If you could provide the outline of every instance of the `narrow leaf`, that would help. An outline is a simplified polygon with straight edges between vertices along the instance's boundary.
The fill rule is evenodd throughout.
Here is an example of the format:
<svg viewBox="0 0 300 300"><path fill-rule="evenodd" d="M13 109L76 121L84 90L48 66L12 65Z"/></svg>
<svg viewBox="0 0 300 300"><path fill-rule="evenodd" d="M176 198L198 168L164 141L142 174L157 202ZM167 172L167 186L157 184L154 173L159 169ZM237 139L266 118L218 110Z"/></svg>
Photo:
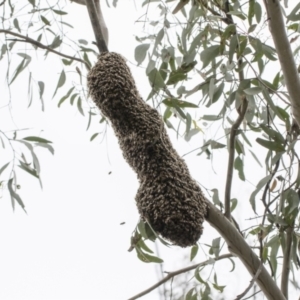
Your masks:
<svg viewBox="0 0 300 300"><path fill-rule="evenodd" d="M52 98L54 98L54 97L56 94L58 89L64 85L66 81L66 76L64 70L62 70L62 71L59 78L57 85L57 86L54 93Z"/></svg>

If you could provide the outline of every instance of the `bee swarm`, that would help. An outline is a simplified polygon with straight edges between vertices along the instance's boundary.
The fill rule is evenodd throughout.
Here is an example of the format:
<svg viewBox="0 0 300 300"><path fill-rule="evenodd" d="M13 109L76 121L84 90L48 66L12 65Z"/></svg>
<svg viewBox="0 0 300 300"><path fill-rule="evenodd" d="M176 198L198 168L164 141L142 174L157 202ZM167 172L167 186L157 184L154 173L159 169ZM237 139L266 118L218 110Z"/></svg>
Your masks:
<svg viewBox="0 0 300 300"><path fill-rule="evenodd" d="M105 52L100 55L97 63L88 74L88 86L91 97L101 111L111 122L126 160L137 174L140 184L136 197L137 207L143 219L148 221L154 230L162 236L177 245L184 247L195 244L202 234L204 217L207 211L207 206L205 198L198 184L191 178L187 166L174 149L170 141L159 113L144 102L140 96L129 68L121 55L114 53Z"/></svg>

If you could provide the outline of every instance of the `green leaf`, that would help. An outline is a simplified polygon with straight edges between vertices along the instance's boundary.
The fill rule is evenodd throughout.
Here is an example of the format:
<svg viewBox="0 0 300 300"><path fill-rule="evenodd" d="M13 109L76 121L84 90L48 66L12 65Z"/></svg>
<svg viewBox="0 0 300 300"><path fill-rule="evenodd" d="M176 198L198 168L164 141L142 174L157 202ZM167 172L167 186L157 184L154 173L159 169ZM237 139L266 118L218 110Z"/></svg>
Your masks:
<svg viewBox="0 0 300 300"><path fill-rule="evenodd" d="M262 12L261 5L256 1L254 6L254 10L257 23L260 23L262 15Z"/></svg>
<svg viewBox="0 0 300 300"><path fill-rule="evenodd" d="M257 185L255 190L252 193L249 200L251 205L254 212L256 212L256 207L255 198L258 193L268 182L272 176L270 173L269 175L268 175L260 180Z"/></svg>
<svg viewBox="0 0 300 300"><path fill-rule="evenodd" d="M163 79L160 73L157 69L158 68L154 68L148 75L148 78L150 82L152 88L156 90L157 90L161 89L165 87L165 84Z"/></svg>
<svg viewBox="0 0 300 300"><path fill-rule="evenodd" d="M78 96L78 93L74 93L71 97L70 100L70 104L73 105L76 97Z"/></svg>
<svg viewBox="0 0 300 300"><path fill-rule="evenodd" d="M45 85L43 81L38 81L39 91L40 101L41 99L42 105L42 110L44 110L44 104L43 95L45 87Z"/></svg>
<svg viewBox="0 0 300 300"><path fill-rule="evenodd" d="M31 61L31 59L24 58L18 66L15 71L13 77L10 82L9 84L10 86L13 82L22 71L28 66ZM19 52L18 54L21 56L21 55Z"/></svg>
<svg viewBox="0 0 300 300"><path fill-rule="evenodd" d="M90 141L93 141L99 134L100 133L95 133L91 136Z"/></svg>
<svg viewBox="0 0 300 300"><path fill-rule="evenodd" d="M68 99L75 87L71 87L73 88L70 88L66 95L61 98L58 103L58 107L60 107L63 102L67 99Z"/></svg>
<svg viewBox="0 0 300 300"><path fill-rule="evenodd" d="M152 230L148 223L143 221L144 220L140 220L137 226L138 229L143 238L148 239L152 241L155 241L156 237L156 233Z"/></svg>
<svg viewBox="0 0 300 300"><path fill-rule="evenodd" d="M174 85L181 81L186 80L187 78L187 74L186 76L185 72L179 71L175 70L177 71L171 71L171 73L170 74L167 82L166 85Z"/></svg>
<svg viewBox="0 0 300 300"><path fill-rule="evenodd" d="M49 143L51 144L52 142L45 139L41 138L37 136L27 136L29 137L23 138L24 141L35 142L40 143L44 143L48 144Z"/></svg>
<svg viewBox="0 0 300 300"><path fill-rule="evenodd" d="M234 54L235 54L238 44L238 40L237 35L235 35L231 37L229 47L229 62L231 63L233 59Z"/></svg>
<svg viewBox="0 0 300 300"><path fill-rule="evenodd" d="M231 204L230 211L233 212L237 205L238 201L236 198L234 198L230 200Z"/></svg>
<svg viewBox="0 0 300 300"><path fill-rule="evenodd" d="M214 45L202 51L200 55L200 58L203 63L202 69L209 65L210 62L217 57L220 53L220 46L218 45Z"/></svg>
<svg viewBox="0 0 300 300"><path fill-rule="evenodd" d="M201 39L204 37L205 33L203 30L202 32L201 32L193 39L189 49L188 51L188 55L189 54L193 53L196 49L197 48L199 47L201 43Z"/></svg>
<svg viewBox="0 0 300 300"><path fill-rule="evenodd" d="M300 11L300 3L298 3L293 9L289 15L287 17L288 20L296 22L294 21L300 21L300 14L299 9Z"/></svg>
<svg viewBox="0 0 300 300"><path fill-rule="evenodd" d="M243 167L243 163L242 159L238 156L237 156L234 162L234 167L238 172L239 178L243 181L245 181L245 177Z"/></svg>
<svg viewBox="0 0 300 300"><path fill-rule="evenodd" d="M51 24L46 17L45 17L41 15L42 16L40 16L42 21L45 25L50 26Z"/></svg>
<svg viewBox="0 0 300 300"><path fill-rule="evenodd" d="M191 138L200 132L200 129L196 128L192 128L194 129L189 130L189 132L185 134L184 140L185 139L188 143L191 139Z"/></svg>
<svg viewBox="0 0 300 300"><path fill-rule="evenodd" d="M222 119L222 115L203 115L202 120L210 121L214 121Z"/></svg>
<svg viewBox="0 0 300 300"><path fill-rule="evenodd" d="M21 33L21 28L20 30L18 19L15 18L13 21L13 23L16 29Z"/></svg>
<svg viewBox="0 0 300 300"><path fill-rule="evenodd" d="M197 267L195 271L194 275L197 281L198 280L200 283L205 284L206 284L206 281L202 279L202 276L201 278L200 273L202 269L199 271L199 267Z"/></svg>
<svg viewBox="0 0 300 300"><path fill-rule="evenodd" d="M0 176L2 173L7 167L10 163L7 163L1 167L0 170Z"/></svg>
<svg viewBox="0 0 300 300"><path fill-rule="evenodd" d="M156 51L157 51L157 47L161 42L164 36L164 28L162 28L158 33L156 37L154 45L153 52Z"/></svg>
<svg viewBox="0 0 300 300"><path fill-rule="evenodd" d="M227 145L218 142L214 140L211 140L210 143L211 149L219 149L227 147L225 146Z"/></svg>
<svg viewBox="0 0 300 300"><path fill-rule="evenodd" d="M235 144L235 148L238 154L239 155L243 154L244 156L245 154L244 146L238 138L236 138Z"/></svg>
<svg viewBox="0 0 300 300"><path fill-rule="evenodd" d="M258 143L262 146L270 150L272 150L278 152L284 152L285 150L285 146L280 143L276 141L277 142L274 142L266 140L259 138L257 138L256 141Z"/></svg>
<svg viewBox="0 0 300 300"><path fill-rule="evenodd" d="M65 83L66 81L66 77L65 72L63 69L62 71L59 78L57 85L57 86L54 93L52 98L54 98L54 97L56 94L58 89L62 87Z"/></svg>
<svg viewBox="0 0 300 300"><path fill-rule="evenodd" d="M186 115L186 127L185 136L189 134L191 127L192 122L192 118L190 114L188 112Z"/></svg>
<svg viewBox="0 0 300 300"><path fill-rule="evenodd" d="M286 213L287 215L291 214L294 209L298 208L299 204L299 197L298 193L294 190L293 189L289 189L286 193L286 198L288 205Z"/></svg>
<svg viewBox="0 0 300 300"><path fill-rule="evenodd" d="M19 167L23 170L30 174L31 175L37 178L39 178L39 176L35 169L33 169L28 165L21 161L19 161L20 163Z"/></svg>
<svg viewBox="0 0 300 300"><path fill-rule="evenodd" d="M254 8L255 0L249 0L248 16L248 21L250 26L252 24L252 20L254 16L255 12L254 13Z"/></svg>
<svg viewBox="0 0 300 300"><path fill-rule="evenodd" d="M251 87L253 88L248 88L243 91L248 95L256 95L260 93L261 91L262 93L262 89L259 87Z"/></svg>
<svg viewBox="0 0 300 300"><path fill-rule="evenodd" d="M146 263L151 263L149 262L158 263L162 263L163 261L163 260L155 256L153 256L143 252L142 251L140 248L136 247L135 247L137 254L138 258L142 261Z"/></svg>
<svg viewBox="0 0 300 300"><path fill-rule="evenodd" d="M26 213L24 202L23 204L23 202L20 197L14 190L12 186L13 182L14 179L12 177L8 182L8 189L10 193L12 200L13 202L13 199L17 201L17 202L22 208Z"/></svg>
<svg viewBox="0 0 300 300"><path fill-rule="evenodd" d="M82 116L83 115L84 117L84 112L82 108L82 102L81 97L78 97L77 106L78 109Z"/></svg>
<svg viewBox="0 0 300 300"><path fill-rule="evenodd" d="M269 137L275 141L280 143L283 144L285 143L285 139L284 138L280 133L281 132L276 131L269 127L263 124L260 125L260 126L265 133L268 134Z"/></svg>
<svg viewBox="0 0 300 300"><path fill-rule="evenodd" d="M49 143L53 143L50 141L39 137L33 136L30 136L23 138L23 140L28 141L42 143L44 143L48 144Z"/></svg>
<svg viewBox="0 0 300 300"><path fill-rule="evenodd" d="M223 81L219 86L216 87L212 98L212 103L218 102L217 101L221 96L223 92L225 84L224 83Z"/></svg>
<svg viewBox="0 0 300 300"><path fill-rule="evenodd" d="M235 268L235 263L233 259L229 258L227 258L231 261L232 265L232 269L228 272L233 272Z"/></svg>
<svg viewBox="0 0 300 300"><path fill-rule="evenodd" d="M163 80L165 81L166 77L167 79L168 71L168 63L166 62L162 62L162 63L159 69L160 74Z"/></svg>
<svg viewBox="0 0 300 300"><path fill-rule="evenodd" d="M260 167L264 167L262 165L257 157L254 152L252 152L249 148L249 151L253 157L260 166Z"/></svg>
<svg viewBox="0 0 300 300"><path fill-rule="evenodd" d="M277 264L277 255L279 248L280 244L280 240L278 235L276 235L267 243L268 247L271 247L270 257L270 261L272 268L272 275L275 279L276 278Z"/></svg>
<svg viewBox="0 0 300 300"><path fill-rule="evenodd" d="M37 143L36 146L37 146L48 149L51 154L54 155L54 151L55 152L53 147L49 144L43 143Z"/></svg>
<svg viewBox="0 0 300 300"><path fill-rule="evenodd" d="M193 299L197 300L197 294L194 294L194 292L195 288L191 288L187 293L185 297L185 300L195 300ZM195 297L196 295L196 299Z"/></svg>
<svg viewBox="0 0 300 300"><path fill-rule="evenodd" d="M255 30L257 26L257 24L252 24L254 25L249 26L248 30L248 34L249 34L255 31Z"/></svg>
<svg viewBox="0 0 300 300"><path fill-rule="evenodd" d="M35 7L35 0L28 0L29 3L34 7Z"/></svg>
<svg viewBox="0 0 300 300"><path fill-rule="evenodd" d="M52 9L53 12L59 15L65 15L69 13L59 10Z"/></svg>
<svg viewBox="0 0 300 300"><path fill-rule="evenodd" d="M278 106L275 106L275 112L277 112L278 117L286 123L288 128L290 127L290 121L289 114L282 108Z"/></svg>
<svg viewBox="0 0 300 300"><path fill-rule="evenodd" d="M88 45L88 42L84 39L79 39L78 41L79 43L84 45Z"/></svg>
<svg viewBox="0 0 300 300"><path fill-rule="evenodd" d="M219 237L214 239L213 238L211 249L210 247L209 254L213 255L211 254L214 254L216 258L218 258L220 251L220 242L221 238Z"/></svg>
<svg viewBox="0 0 300 300"><path fill-rule="evenodd" d="M140 65L144 60L146 56L148 50L150 46L150 45L148 42L147 44L143 44L139 45L135 48L135 52L134 56L136 61L137 61L138 65Z"/></svg>
<svg viewBox="0 0 300 300"><path fill-rule="evenodd" d="M92 65L86 52L84 52L83 58L86 63L87 63L89 67L92 67Z"/></svg>
<svg viewBox="0 0 300 300"><path fill-rule="evenodd" d="M221 292L223 292L225 287L227 286L219 286L217 280L217 275L215 272L214 276L214 280L213 287L217 290Z"/></svg>
<svg viewBox="0 0 300 300"><path fill-rule="evenodd" d="M66 59L62 59L63 64L69 66L67 65L71 65L73 61L72 59L68 60Z"/></svg>
<svg viewBox="0 0 300 300"><path fill-rule="evenodd" d="M147 252L152 253L154 252L145 244L145 242L141 239L140 239L137 244L140 248Z"/></svg>
<svg viewBox="0 0 300 300"><path fill-rule="evenodd" d="M196 256L198 252L199 247L197 246L199 245L194 245L191 249L190 257L190 261L192 261Z"/></svg>
<svg viewBox="0 0 300 300"><path fill-rule="evenodd" d="M7 45L5 44L3 44L1 48L0 59L1 60L6 53L7 51Z"/></svg>
<svg viewBox="0 0 300 300"><path fill-rule="evenodd" d="M177 99L173 98L167 98L163 100L162 103L164 103L166 106L176 108L176 107L185 108L198 108L198 106L192 103Z"/></svg>

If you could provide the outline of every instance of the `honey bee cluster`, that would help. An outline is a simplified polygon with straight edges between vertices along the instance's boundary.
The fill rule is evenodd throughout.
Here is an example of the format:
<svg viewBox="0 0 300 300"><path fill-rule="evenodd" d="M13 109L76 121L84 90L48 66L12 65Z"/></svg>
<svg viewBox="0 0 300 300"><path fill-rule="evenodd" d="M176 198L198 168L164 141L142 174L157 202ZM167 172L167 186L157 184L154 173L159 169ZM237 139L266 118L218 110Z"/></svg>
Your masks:
<svg viewBox="0 0 300 300"><path fill-rule="evenodd" d="M111 122L126 160L137 174L140 184L136 197L136 203L141 217L149 222L153 229L163 237L180 246L185 247L195 244L202 234L203 229L202 225L207 209L206 200L199 186L191 177L184 161L173 148L158 112L143 101L137 90L133 77L123 57L115 53L104 52L100 55L98 61L88 74L88 86L91 97L101 111Z"/></svg>

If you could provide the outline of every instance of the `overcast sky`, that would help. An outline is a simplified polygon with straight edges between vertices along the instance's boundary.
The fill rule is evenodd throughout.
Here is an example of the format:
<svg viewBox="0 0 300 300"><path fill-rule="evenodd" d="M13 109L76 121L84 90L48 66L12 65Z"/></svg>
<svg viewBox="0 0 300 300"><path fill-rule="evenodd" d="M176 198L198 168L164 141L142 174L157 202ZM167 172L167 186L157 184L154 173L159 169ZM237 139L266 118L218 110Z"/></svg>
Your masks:
<svg viewBox="0 0 300 300"><path fill-rule="evenodd" d="M87 118L83 118L75 108L66 103L58 110L56 103L63 93L51 100L62 66L56 56L50 54L46 61L41 60L30 68L37 80L43 79L47 85L45 95L46 111L42 114L38 98L34 99L34 106L27 110L27 77L20 76L14 84L12 93L13 105L12 109L13 119L18 128L31 128L26 132L21 132L19 136L36 135L52 140L55 151L54 157L45 148L37 151L41 163L43 190L40 189L38 181L24 172L19 172L18 181L21 186L19 192L26 205L27 215L18 207L13 213L7 191L2 189L0 204L0 300L62 300L127 299L158 281L157 272L153 264L145 264L138 260L134 251L129 254L130 237L139 218L134 199L138 186L136 175L124 161L112 129L108 127L104 139L98 138L91 143L89 139L93 133L105 128L101 125L95 123L87 133ZM117 8L108 8L103 4L104 13L110 33L110 50L120 53L128 59L141 94L145 97L149 94L149 86L143 68L135 67L133 55L136 42L133 34L137 32L137 27L134 22L141 16L141 11L136 10L133 1L119 1ZM196 152L185 157L194 178L209 189L218 188L223 193L226 170L225 156L216 156L212 162L204 156L196 156ZM241 268L243 276L237 276L228 272L231 268L231 263L217 263L216 269L220 272L219 285L231 285L226 291L229 300L245 289L250 279L248 273ZM92 31L86 8L73 3L68 8L70 23L74 24L76 35L71 31L69 38L93 40ZM189 256L190 250L177 247L169 249L160 245L160 256L165 260L163 270L172 271L186 266L187 260L182 258ZM182 156L202 144L203 137L201 133L188 143L173 133L169 132L175 147ZM249 182L244 183L238 180L232 196L239 198L244 195L250 194L254 187ZM7 109L0 109L0 127L3 131L15 129ZM205 223L204 234L200 241L204 250L217 234ZM8 97L3 71L0 72L0 84L6 102ZM0 160L1 166L9 157L9 152L7 147L6 152L0 148ZM194 262L200 262L208 258L201 249ZM158 299L157 292L153 292L143 299ZM262 169L253 164L253 174ZM0 70L6 65L2 60ZM255 175L252 182L256 184ZM247 202L246 209L251 208ZM154 249L154 244L148 244ZM223 253L227 253L226 246Z"/></svg>

